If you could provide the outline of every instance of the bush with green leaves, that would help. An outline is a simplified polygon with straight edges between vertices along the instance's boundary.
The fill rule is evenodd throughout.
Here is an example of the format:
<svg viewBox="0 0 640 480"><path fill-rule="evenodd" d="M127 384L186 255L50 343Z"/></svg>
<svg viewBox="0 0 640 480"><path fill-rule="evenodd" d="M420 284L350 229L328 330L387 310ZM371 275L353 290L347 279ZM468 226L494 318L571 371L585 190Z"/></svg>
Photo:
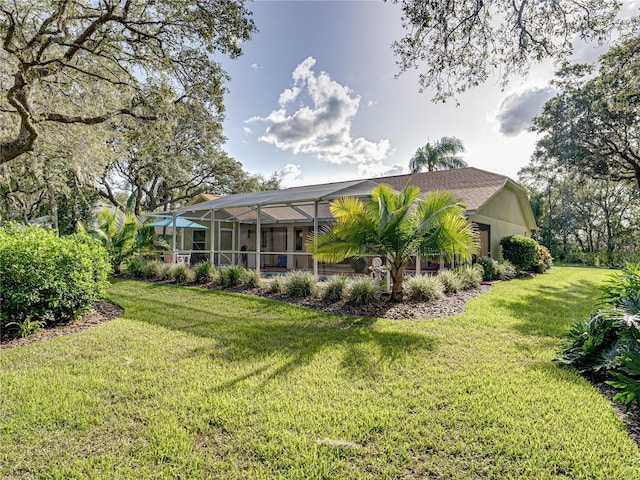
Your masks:
<svg viewBox="0 0 640 480"><path fill-rule="evenodd" d="M636 292L640 292L640 264L627 264L620 273L612 275L602 288L603 292L602 301L606 303L618 306L621 305Z"/></svg>
<svg viewBox="0 0 640 480"><path fill-rule="evenodd" d="M312 273L307 271L300 270L298 271L293 271L286 274L283 281L286 292L290 297L299 298L307 297L316 294L318 282L319 280L317 276Z"/></svg>
<svg viewBox="0 0 640 480"><path fill-rule="evenodd" d="M607 306L592 314L588 320L578 322L574 324L565 339L561 357L558 361L575 367L582 373L597 379L604 378L607 374L620 366L620 357L626 353L640 350L640 331L638 323L640 319L640 295L634 291L631 296L621 301L621 306Z"/></svg>
<svg viewBox="0 0 640 480"><path fill-rule="evenodd" d="M160 270L163 263L153 260L149 261L143 261L140 266L138 270L138 278L147 279L157 279Z"/></svg>
<svg viewBox="0 0 640 480"><path fill-rule="evenodd" d="M199 283L203 284L206 283L210 283L214 281L216 277L217 272L215 266L211 262L207 260L199 263L194 266L194 270L195 280Z"/></svg>
<svg viewBox="0 0 640 480"><path fill-rule="evenodd" d="M248 289L256 288L260 286L261 280L259 273L255 270L251 269L243 269L243 270L240 276L239 283L241 287Z"/></svg>
<svg viewBox="0 0 640 480"><path fill-rule="evenodd" d="M348 280L347 276L342 276L333 276L326 281L323 286L322 291L322 297L324 301L332 303L337 302L343 299L345 292Z"/></svg>
<svg viewBox="0 0 640 480"><path fill-rule="evenodd" d="M236 288L241 287L241 279L243 272L243 267L234 265L228 266L223 266L218 269L218 285L228 288Z"/></svg>
<svg viewBox="0 0 640 480"><path fill-rule="evenodd" d="M447 269L443 269L438 272L437 276L442 284L444 288L445 293L456 293L463 289L464 285L463 281L459 274L456 270Z"/></svg>
<svg viewBox="0 0 640 480"><path fill-rule="evenodd" d="M515 267L512 263L507 260L503 260L499 261L496 269L495 278L499 280L511 280L517 277L517 271Z"/></svg>
<svg viewBox="0 0 640 480"><path fill-rule="evenodd" d="M502 256L513 264L518 270L522 271L531 269L537 262L538 248L539 244L535 239L519 235L510 235L502 238L500 242L502 249Z"/></svg>
<svg viewBox="0 0 640 480"><path fill-rule="evenodd" d="M194 281L195 275L188 264L184 263L180 263L178 264L170 264L169 273L169 278L173 281L177 283L188 283Z"/></svg>
<svg viewBox="0 0 640 480"><path fill-rule="evenodd" d="M462 289L467 290L478 288L483 278L483 270L481 266L475 265L466 265L458 269L458 274L462 282Z"/></svg>
<svg viewBox="0 0 640 480"><path fill-rule="evenodd" d="M266 289L267 293L278 294L283 293L285 289L284 284L283 277L280 275L274 275L266 284Z"/></svg>
<svg viewBox="0 0 640 480"><path fill-rule="evenodd" d="M76 318L80 313L87 309L104 294L111 268L107 252L86 235L78 234L58 238L55 232L32 226L10 224L0 228L0 301L1 309L0 322L4 325L14 322L18 325L31 322L43 322L50 325Z"/></svg>
<svg viewBox="0 0 640 480"><path fill-rule="evenodd" d="M380 287L378 283L373 281L368 277L359 277L349 282L346 291L346 298L349 303L357 305L361 305L375 300L380 292Z"/></svg>
<svg viewBox="0 0 640 480"><path fill-rule="evenodd" d="M410 299L418 301L429 301L441 298L444 296L444 287L438 275L415 275L408 279L406 287L406 293Z"/></svg>
<svg viewBox="0 0 640 480"><path fill-rule="evenodd" d="M134 258L129 261L126 266L125 273L135 278L142 278L142 274L141 272L143 265L144 261L138 258Z"/></svg>
<svg viewBox="0 0 640 480"><path fill-rule="evenodd" d="M621 401L625 403L627 410L631 408L634 402L639 409L640 407L640 353L636 351L626 351L620 357L621 364L618 372L613 373L615 380L605 382L620 390L617 394L613 397L614 401Z"/></svg>
<svg viewBox="0 0 640 480"><path fill-rule="evenodd" d="M482 266L485 276L491 276L495 275L498 267L498 262L490 257L478 257L477 264Z"/></svg>

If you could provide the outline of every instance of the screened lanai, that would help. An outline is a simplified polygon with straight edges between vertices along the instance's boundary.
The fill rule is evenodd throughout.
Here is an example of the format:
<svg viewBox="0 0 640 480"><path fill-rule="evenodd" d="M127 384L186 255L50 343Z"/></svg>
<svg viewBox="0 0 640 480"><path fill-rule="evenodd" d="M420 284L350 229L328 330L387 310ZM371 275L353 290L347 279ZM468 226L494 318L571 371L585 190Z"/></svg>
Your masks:
<svg viewBox="0 0 640 480"><path fill-rule="evenodd" d="M191 255L191 264L210 259L217 265L241 265L267 274L276 272L299 269L312 270L316 275L354 271L354 265L348 262L341 264L319 264L306 249L306 238L333 218L328 208L331 201L342 196L365 197L378 184L370 180L358 180L275 190L231 195L181 208L173 213L174 223L179 218L191 220L208 228L204 229L185 230L184 242L192 248L183 252ZM174 241L173 250L177 249Z"/></svg>

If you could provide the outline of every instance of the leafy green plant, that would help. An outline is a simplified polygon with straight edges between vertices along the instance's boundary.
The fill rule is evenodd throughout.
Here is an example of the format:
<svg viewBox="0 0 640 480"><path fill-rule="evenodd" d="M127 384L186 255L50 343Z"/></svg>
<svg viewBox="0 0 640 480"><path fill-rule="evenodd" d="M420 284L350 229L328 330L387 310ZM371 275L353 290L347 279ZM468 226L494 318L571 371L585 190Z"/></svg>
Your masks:
<svg viewBox="0 0 640 480"><path fill-rule="evenodd" d="M355 197L341 197L331 202L330 210L336 220L319 234L308 236L307 251L314 252L314 258L321 261L338 262L348 257L370 255L384 258L392 280L391 297L393 301L402 301L405 269L410 258L416 255L425 256L432 251L443 252L448 256L454 254L457 259L469 258L477 250L478 238L474 227L465 216L465 208L452 192L444 190L430 191L420 198L420 188L409 184L397 193L389 185L382 184L373 189L366 200Z"/></svg>
<svg viewBox="0 0 640 480"><path fill-rule="evenodd" d="M503 237L500 242L502 249L502 256L509 261L519 270L528 270L537 264L538 246L540 245L533 238L525 237L521 235L512 235Z"/></svg>
<svg viewBox="0 0 640 480"><path fill-rule="evenodd" d="M635 401L637 407L640 407L640 353L636 351L627 351L622 354L620 358L620 372L614 372L613 376L617 379L605 382L620 390L614 397L614 401L620 401L625 403L627 410L629 410Z"/></svg>
<svg viewBox="0 0 640 480"><path fill-rule="evenodd" d="M477 261L478 265L482 266L485 275L489 276L493 276L496 272L498 267L498 262L490 257L480 257Z"/></svg>
<svg viewBox="0 0 640 480"><path fill-rule="evenodd" d="M218 269L219 279L219 285L228 288L236 288L241 286L241 279L244 271L243 267L235 265L228 266L224 266Z"/></svg>
<svg viewBox="0 0 640 480"><path fill-rule="evenodd" d="M446 293L456 293L464 288L464 283L458 272L455 270L447 269L443 269L438 272L437 276L442 284Z"/></svg>
<svg viewBox="0 0 640 480"><path fill-rule="evenodd" d="M112 211L104 206L98 217L99 225L95 232L95 234L102 245L108 252L115 273L120 273L122 263L136 254L146 249L151 249L156 248L156 238L154 229L150 226L143 226L134 215L127 213L122 214L118 208Z"/></svg>
<svg viewBox="0 0 640 480"><path fill-rule="evenodd" d="M143 261L137 258L133 258L127 263L126 268L126 273L131 276L135 278L142 278L141 268L142 270Z"/></svg>
<svg viewBox="0 0 640 480"><path fill-rule="evenodd" d="M380 292L380 288L378 284L367 277L360 277L349 282L346 291L347 302L357 305L365 304L374 300Z"/></svg>
<svg viewBox="0 0 640 480"><path fill-rule="evenodd" d="M194 272L191 269L188 264L184 263L178 264L167 264L171 266L169 270L170 279L178 283L185 283L192 282L195 278Z"/></svg>
<svg viewBox="0 0 640 480"><path fill-rule="evenodd" d="M348 279L346 276L333 276L327 280L323 286L322 297L324 301L333 303L339 301L344 297Z"/></svg>
<svg viewBox="0 0 640 480"><path fill-rule="evenodd" d="M543 265L545 270L551 268L553 262L553 258L551 254L547 248L543 246L538 244L537 248L536 257L536 261L538 265Z"/></svg>
<svg viewBox="0 0 640 480"><path fill-rule="evenodd" d="M284 284L287 294L292 297L302 298L313 295L317 292L318 277L311 272L299 270L301 271L293 271L284 276Z"/></svg>
<svg viewBox="0 0 640 480"><path fill-rule="evenodd" d="M410 277L407 281L407 293L410 299L418 301L429 301L444 297L444 287L439 276L427 275L416 276Z"/></svg>
<svg viewBox="0 0 640 480"><path fill-rule="evenodd" d="M627 264L620 273L611 276L602 288L603 292L602 301L608 304L619 305L631 296L633 292L640 292L640 264Z"/></svg>
<svg viewBox="0 0 640 480"><path fill-rule="evenodd" d="M255 288L260 286L261 280L259 273L255 270L251 269L243 269L242 273L241 273L239 281L239 285L243 287L248 289Z"/></svg>
<svg viewBox="0 0 640 480"><path fill-rule="evenodd" d="M503 260L499 261L497 266L495 275L496 279L501 280L511 280L517 277L517 271L515 267L512 263L507 260Z"/></svg>
<svg viewBox="0 0 640 480"><path fill-rule="evenodd" d="M107 283L107 277L111 270L106 251L86 235L78 234L59 238L55 232L36 227L11 224L0 228L0 323L4 325L14 322L20 324L28 318L27 325L31 322L45 321L53 324L74 319L83 311L91 307L94 302L103 296Z"/></svg>
<svg viewBox="0 0 640 480"><path fill-rule="evenodd" d="M42 320L35 320L30 316L28 316L21 321L11 322L5 325L9 330L15 330L15 336L21 338L25 338L34 333L38 331L46 325L46 322Z"/></svg>
<svg viewBox="0 0 640 480"><path fill-rule="evenodd" d="M472 266L467 265L459 268L458 273L462 282L462 289L467 290L474 289L479 287L483 277L483 269L481 266L471 265Z"/></svg>
<svg viewBox="0 0 640 480"><path fill-rule="evenodd" d="M166 264L153 260L151 261L143 261L139 268L139 272L140 278L147 279L158 279L160 270Z"/></svg>
<svg viewBox="0 0 640 480"><path fill-rule="evenodd" d="M283 293L285 289L283 279L281 275L276 275L269 280L267 284L267 292L277 294Z"/></svg>
<svg viewBox="0 0 640 480"><path fill-rule="evenodd" d="M640 301L636 293L635 298L630 298L620 307L605 307L592 314L588 320L578 322L574 324L565 339L561 358L557 359L560 363L571 365L578 369L581 373L590 375L596 378L602 377L619 366L620 358L624 353L640 350L638 342L640 331L638 327L640 308Z"/></svg>
<svg viewBox="0 0 640 480"><path fill-rule="evenodd" d="M216 275L216 268L209 260L198 263L194 267L195 280L199 283L209 283L213 281Z"/></svg>

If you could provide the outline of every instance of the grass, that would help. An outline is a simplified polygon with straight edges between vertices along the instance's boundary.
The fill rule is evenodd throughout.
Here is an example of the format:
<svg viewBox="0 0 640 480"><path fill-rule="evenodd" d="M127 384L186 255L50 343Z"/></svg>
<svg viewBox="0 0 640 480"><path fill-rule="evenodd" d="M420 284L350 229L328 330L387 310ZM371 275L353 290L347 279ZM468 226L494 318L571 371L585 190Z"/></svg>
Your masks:
<svg viewBox="0 0 640 480"><path fill-rule="evenodd" d="M333 316L270 300L201 289L123 281L113 283L108 296L126 309L124 317L72 336L0 352L0 478L300 478L595 479L640 478L640 453L605 399L583 378L551 363L567 325L589 313L607 270L562 268L534 278L496 284L489 293L472 300L463 316L424 321L358 319Z"/></svg>

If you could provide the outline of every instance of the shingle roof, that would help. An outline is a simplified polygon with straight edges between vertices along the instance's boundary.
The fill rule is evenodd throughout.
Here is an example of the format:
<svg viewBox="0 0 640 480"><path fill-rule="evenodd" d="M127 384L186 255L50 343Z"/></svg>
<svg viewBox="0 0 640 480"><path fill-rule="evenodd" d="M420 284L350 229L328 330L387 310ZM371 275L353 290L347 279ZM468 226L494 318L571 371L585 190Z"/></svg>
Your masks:
<svg viewBox="0 0 640 480"><path fill-rule="evenodd" d="M450 190L460 198L470 211L479 209L483 205L494 195L510 180L508 177L472 167L464 168L393 176L372 178L373 182L386 184L399 191L408 183L418 186L423 194L432 190L444 189Z"/></svg>

